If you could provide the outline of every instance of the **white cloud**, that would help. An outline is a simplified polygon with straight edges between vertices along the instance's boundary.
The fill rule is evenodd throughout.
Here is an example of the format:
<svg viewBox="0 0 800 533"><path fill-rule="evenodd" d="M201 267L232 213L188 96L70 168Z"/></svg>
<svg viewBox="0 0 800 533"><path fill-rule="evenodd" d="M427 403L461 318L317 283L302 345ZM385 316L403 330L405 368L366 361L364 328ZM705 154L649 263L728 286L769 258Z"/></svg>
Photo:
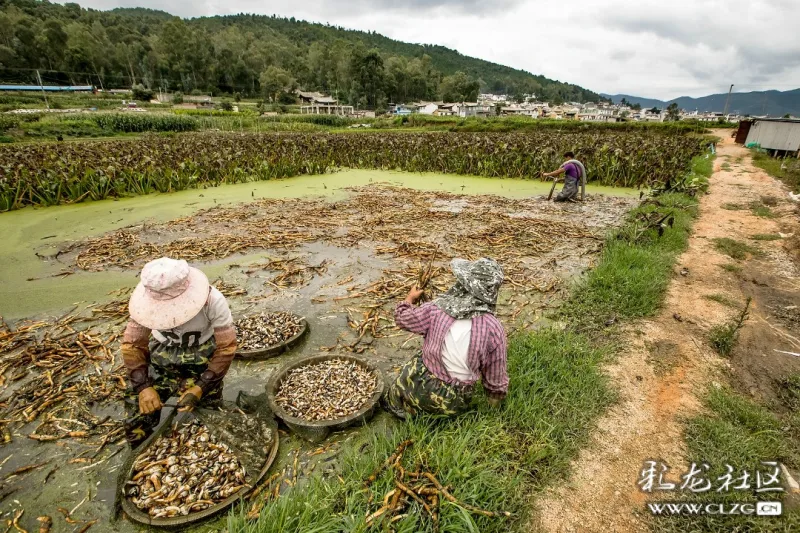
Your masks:
<svg viewBox="0 0 800 533"><path fill-rule="evenodd" d="M245 13L274 14L364 30L373 30L398 40L447 46L467 55L478 57L606 93L623 93L666 99L683 95L696 96L725 91L730 83L736 83L736 90L789 89L800 87L800 32L795 28L800 17L800 0L638 0L575 0L568 2L549 0L502 0L494 3L483 0L412 0L400 4L392 0L308 0L302 3L268 0L208 0L197 2L182 0L78 0L83 6L104 9L138 6L164 10L183 17Z"/></svg>

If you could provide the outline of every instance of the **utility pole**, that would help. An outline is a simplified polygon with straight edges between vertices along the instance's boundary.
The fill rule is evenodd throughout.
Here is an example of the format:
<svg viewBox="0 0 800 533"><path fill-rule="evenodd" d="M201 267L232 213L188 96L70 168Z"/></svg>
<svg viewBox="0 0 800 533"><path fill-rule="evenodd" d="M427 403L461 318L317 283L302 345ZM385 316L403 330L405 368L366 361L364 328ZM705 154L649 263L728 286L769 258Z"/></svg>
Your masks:
<svg viewBox="0 0 800 533"><path fill-rule="evenodd" d="M727 120L729 105L731 94L734 84L730 84L729 92L726 99L725 107L723 113L723 114L726 120Z"/></svg>
<svg viewBox="0 0 800 533"><path fill-rule="evenodd" d="M48 101L44 90L43 85L40 74L38 68L36 71L38 81L45 101L47 109L50 110Z"/></svg>

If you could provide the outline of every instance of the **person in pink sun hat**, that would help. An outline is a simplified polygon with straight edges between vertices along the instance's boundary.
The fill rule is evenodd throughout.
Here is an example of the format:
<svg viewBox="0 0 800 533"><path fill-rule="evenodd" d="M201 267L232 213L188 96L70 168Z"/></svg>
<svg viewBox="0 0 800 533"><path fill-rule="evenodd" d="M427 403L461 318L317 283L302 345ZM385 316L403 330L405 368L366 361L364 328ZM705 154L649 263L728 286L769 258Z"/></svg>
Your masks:
<svg viewBox="0 0 800 533"><path fill-rule="evenodd" d="M147 263L142 269L140 282L132 293L129 304L130 319L125 330L121 350L128 376L129 386L125 399L126 413L125 428L127 441L134 447L147 438L159 422L162 404L179 392L181 409L191 409L199 402L206 404L221 401L223 381L236 352L236 334L231 313L226 299L216 288L211 286L205 274L184 261L164 257Z"/></svg>

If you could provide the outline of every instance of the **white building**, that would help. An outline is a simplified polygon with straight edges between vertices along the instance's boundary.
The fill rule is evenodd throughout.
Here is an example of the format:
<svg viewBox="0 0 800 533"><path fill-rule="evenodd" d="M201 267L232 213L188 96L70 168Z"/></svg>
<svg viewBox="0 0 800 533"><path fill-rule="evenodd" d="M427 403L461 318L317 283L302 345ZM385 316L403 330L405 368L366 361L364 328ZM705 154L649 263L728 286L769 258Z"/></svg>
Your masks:
<svg viewBox="0 0 800 533"><path fill-rule="evenodd" d="M608 113L602 113L598 110L590 112L585 111L578 114L578 120L582 121L595 122L618 122L619 117L613 115Z"/></svg>
<svg viewBox="0 0 800 533"><path fill-rule="evenodd" d="M427 115L433 115L437 111L438 107L437 103L431 102L421 102L413 105L417 113Z"/></svg>
<svg viewBox="0 0 800 533"><path fill-rule="evenodd" d="M507 106L501 107L501 114L505 115L516 116L527 116L533 118L539 118L541 112L539 108L532 107L528 106L516 105Z"/></svg>
<svg viewBox="0 0 800 533"><path fill-rule="evenodd" d="M456 104L455 103L454 108L458 117L469 117L488 116L492 114L494 106L485 103L469 102Z"/></svg>

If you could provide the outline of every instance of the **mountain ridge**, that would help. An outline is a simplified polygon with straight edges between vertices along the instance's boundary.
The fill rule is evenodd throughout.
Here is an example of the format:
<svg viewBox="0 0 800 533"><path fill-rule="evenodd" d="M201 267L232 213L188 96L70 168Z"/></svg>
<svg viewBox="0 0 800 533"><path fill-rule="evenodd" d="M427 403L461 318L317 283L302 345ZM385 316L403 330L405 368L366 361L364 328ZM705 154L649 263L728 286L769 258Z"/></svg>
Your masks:
<svg viewBox="0 0 800 533"><path fill-rule="evenodd" d="M744 115L766 115L779 117L788 114L795 116L800 116L800 88L784 91L773 90L732 93L729 105L729 112ZM618 103L623 99L634 104L639 104L644 108L658 107L662 109L674 102L682 109L689 111L710 112L720 112L724 110L727 93L719 93L696 98L684 96L669 100L638 97L634 95L600 93L603 97L611 99L614 103Z"/></svg>

